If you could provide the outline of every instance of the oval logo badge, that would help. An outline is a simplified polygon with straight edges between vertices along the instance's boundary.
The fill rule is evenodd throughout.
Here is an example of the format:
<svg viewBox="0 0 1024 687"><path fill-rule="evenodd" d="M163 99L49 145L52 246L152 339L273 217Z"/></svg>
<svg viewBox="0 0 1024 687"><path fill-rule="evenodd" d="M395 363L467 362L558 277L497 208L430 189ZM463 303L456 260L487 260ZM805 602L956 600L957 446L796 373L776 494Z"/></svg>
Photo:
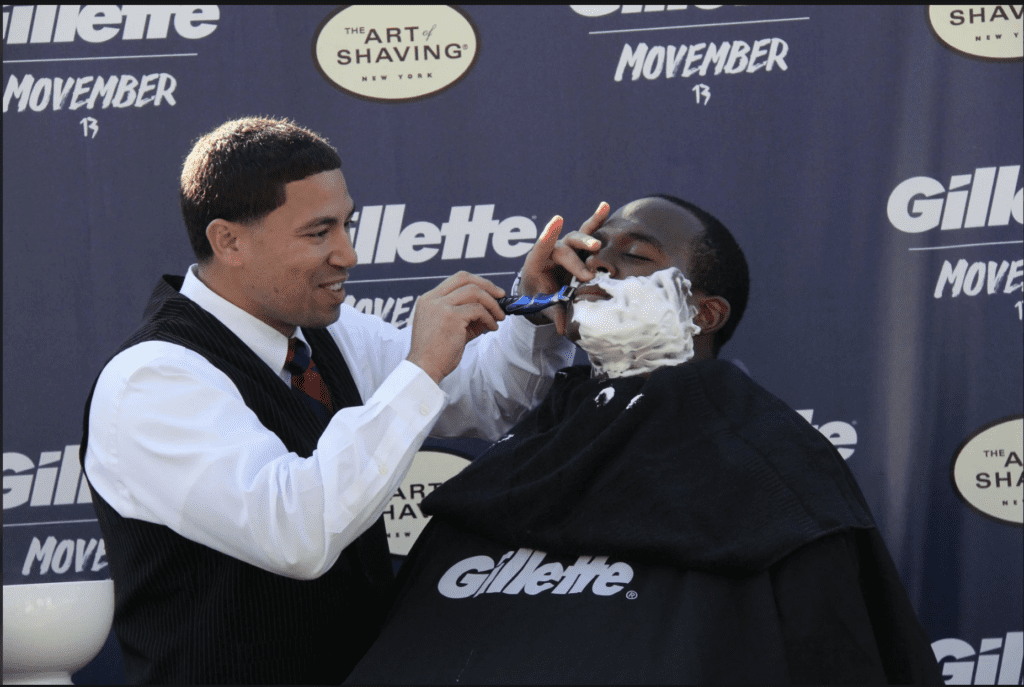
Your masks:
<svg viewBox="0 0 1024 687"><path fill-rule="evenodd" d="M451 6L347 6L332 13L319 26L313 40L313 60L321 74L335 87L352 96L376 102L409 102L432 97L454 86L471 71L479 55L480 37L476 26L462 10Z"/></svg>
<svg viewBox="0 0 1024 687"><path fill-rule="evenodd" d="M932 5L927 9L930 27L940 42L953 51L966 56L996 61L1020 61L1024 52L1024 36L1022 32L1022 5Z"/></svg>
<svg viewBox="0 0 1024 687"><path fill-rule="evenodd" d="M1024 471L1021 466L1024 455L1024 416L1015 416L996 421L981 428L965 440L954 455L950 468L950 476L955 491L966 504L979 513L989 518L1017 525L1024 523Z"/></svg>
<svg viewBox="0 0 1024 687"><path fill-rule="evenodd" d="M387 532L390 554L403 556L407 555L430 518L423 515L419 505L422 499L440 485L460 472L471 462L467 459L449 452L430 450L421 450L415 455L411 468L383 514Z"/></svg>

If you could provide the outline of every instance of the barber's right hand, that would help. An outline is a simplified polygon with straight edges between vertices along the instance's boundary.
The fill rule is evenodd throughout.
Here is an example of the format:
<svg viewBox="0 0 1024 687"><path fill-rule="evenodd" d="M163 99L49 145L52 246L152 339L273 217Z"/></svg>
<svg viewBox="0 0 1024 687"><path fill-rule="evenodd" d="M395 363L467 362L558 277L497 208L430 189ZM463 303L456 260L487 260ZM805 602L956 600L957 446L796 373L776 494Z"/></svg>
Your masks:
<svg viewBox="0 0 1024 687"><path fill-rule="evenodd" d="M497 322L505 317L495 299L505 296L505 291L488 280L461 270L421 297L417 301L412 327L411 350L406 359L420 367L438 383L458 366L466 344L480 334L498 329Z"/></svg>

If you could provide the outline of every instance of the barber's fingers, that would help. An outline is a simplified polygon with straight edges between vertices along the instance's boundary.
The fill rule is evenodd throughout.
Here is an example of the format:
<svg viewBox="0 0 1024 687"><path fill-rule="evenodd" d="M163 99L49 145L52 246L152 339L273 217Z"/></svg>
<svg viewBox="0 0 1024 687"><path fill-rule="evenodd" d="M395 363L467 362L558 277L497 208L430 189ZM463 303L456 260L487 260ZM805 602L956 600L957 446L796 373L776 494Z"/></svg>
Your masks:
<svg viewBox="0 0 1024 687"><path fill-rule="evenodd" d="M466 286L474 286L490 295L493 298L500 298L505 296L505 290L495 284L486 278L464 271L460 271L446 279L431 291L440 296L446 296Z"/></svg>
<svg viewBox="0 0 1024 687"><path fill-rule="evenodd" d="M505 293L499 288L500 296L491 295L494 292L481 288L477 283L468 283L453 290L442 298L450 307L467 309L462 312L470 312L479 314L475 319L495 324L489 329L497 329L496 320L503 320L506 316L498 304L496 299Z"/></svg>
<svg viewBox="0 0 1024 687"><path fill-rule="evenodd" d="M467 284L443 296L435 291L424 294L418 302L413 320L410 350L407 359L421 368L438 383L457 367L468 342L481 334L498 329L497 320L504 317L493 297L475 284Z"/></svg>
<svg viewBox="0 0 1024 687"><path fill-rule="evenodd" d="M496 331L499 325L489 310L478 303L471 303L463 305L457 307L465 323L466 340L467 342L489 331Z"/></svg>

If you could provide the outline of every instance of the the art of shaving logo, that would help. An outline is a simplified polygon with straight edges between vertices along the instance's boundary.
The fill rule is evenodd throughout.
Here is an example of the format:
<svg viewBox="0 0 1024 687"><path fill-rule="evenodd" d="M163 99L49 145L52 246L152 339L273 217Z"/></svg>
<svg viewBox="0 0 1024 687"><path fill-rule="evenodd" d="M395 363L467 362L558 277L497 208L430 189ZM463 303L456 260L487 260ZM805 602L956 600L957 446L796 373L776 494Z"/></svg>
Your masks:
<svg viewBox="0 0 1024 687"><path fill-rule="evenodd" d="M633 567L623 562L608 563L608 556L579 556L575 563L570 565L557 562L544 563L547 553L526 548L521 548L516 551L508 551L496 562L487 555L474 556L455 563L443 574L438 583L438 592L450 599L465 599L485 594L528 595L532 596L547 592L553 595L577 594L587 592L600 597L608 597L618 595L634 577ZM638 597L635 591L627 590L623 596L631 600Z"/></svg>
<svg viewBox="0 0 1024 687"><path fill-rule="evenodd" d="M968 437L957 449L950 464L950 479L955 493L971 508L987 518L1020 526L1024 523L1024 467L1021 462L1024 457L1024 416L1011 416L985 425Z"/></svg>
<svg viewBox="0 0 1024 687"><path fill-rule="evenodd" d="M946 48L961 55L991 61L1020 61L1024 55L1024 34L1022 30L1023 5L932 5L927 8L928 23L937 40Z"/></svg>
<svg viewBox="0 0 1024 687"><path fill-rule="evenodd" d="M463 10L450 6L348 6L334 12L321 23L313 38L313 61L322 76L336 88L352 96L376 102L410 102L434 96L454 86L470 72L479 57L480 36L476 26Z"/></svg>
<svg viewBox="0 0 1024 687"><path fill-rule="evenodd" d="M470 461L453 453L431 450L421 450L415 455L411 468L399 488L392 497L388 506L383 512L387 533L390 552L394 555L407 555L429 520L420 509L420 503L425 496L466 467Z"/></svg>
<svg viewBox="0 0 1024 687"><path fill-rule="evenodd" d="M982 638L978 650L968 642L958 638L947 638L938 640L932 643L932 648L941 669L947 685L1021 685L1022 661L1024 654L1024 632L1006 632L1005 637L990 637Z"/></svg>

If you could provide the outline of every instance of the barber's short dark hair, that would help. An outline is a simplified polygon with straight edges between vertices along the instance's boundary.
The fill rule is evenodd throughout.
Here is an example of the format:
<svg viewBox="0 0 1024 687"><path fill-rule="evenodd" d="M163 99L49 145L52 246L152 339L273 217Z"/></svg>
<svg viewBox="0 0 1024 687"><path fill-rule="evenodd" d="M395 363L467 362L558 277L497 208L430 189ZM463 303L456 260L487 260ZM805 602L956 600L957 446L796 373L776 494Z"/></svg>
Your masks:
<svg viewBox="0 0 1024 687"><path fill-rule="evenodd" d="M322 172L341 168L341 160L336 150L321 136L286 119L263 117L248 117L227 122L199 138L184 162L180 183L180 206L193 251L201 264L212 258L213 252L206 235L207 226L215 219L244 223L257 221L285 203L285 184Z"/></svg>
<svg viewBox="0 0 1024 687"><path fill-rule="evenodd" d="M709 294L725 298L730 303L730 317L724 326L716 332L712 342L713 351L715 355L730 338L743 316L749 298L749 271L746 259L736 240L723 223L706 211L692 203L668 194L651 194L648 198L662 198L688 210L700 220L706 230L695 242L692 264L692 273L687 275L693 289L699 289Z"/></svg>

